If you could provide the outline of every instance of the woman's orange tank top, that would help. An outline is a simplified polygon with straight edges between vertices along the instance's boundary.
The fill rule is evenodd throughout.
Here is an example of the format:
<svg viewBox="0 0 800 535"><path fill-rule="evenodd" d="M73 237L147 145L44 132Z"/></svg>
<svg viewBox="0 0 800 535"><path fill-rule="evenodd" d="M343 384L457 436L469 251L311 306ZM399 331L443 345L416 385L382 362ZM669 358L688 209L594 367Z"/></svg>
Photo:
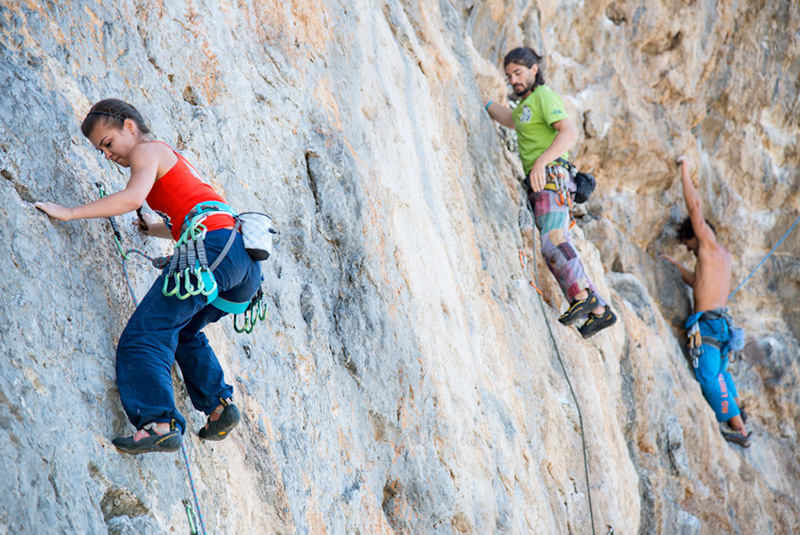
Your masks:
<svg viewBox="0 0 800 535"><path fill-rule="evenodd" d="M187 214L199 203L209 201L226 202L209 184L203 182L196 170L190 165L188 161L168 145L163 143L172 150L178 160L160 179L156 180L146 200L151 209L168 218L167 225L175 240L179 239L182 225ZM210 231L233 226L235 222L230 214L214 214L209 216L203 221L203 225Z"/></svg>

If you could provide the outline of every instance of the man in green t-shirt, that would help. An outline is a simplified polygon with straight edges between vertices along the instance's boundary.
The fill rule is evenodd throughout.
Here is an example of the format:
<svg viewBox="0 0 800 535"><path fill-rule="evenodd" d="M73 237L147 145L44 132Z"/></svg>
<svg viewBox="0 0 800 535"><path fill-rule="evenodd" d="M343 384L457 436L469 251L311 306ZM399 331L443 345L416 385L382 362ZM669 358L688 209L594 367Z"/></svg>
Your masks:
<svg viewBox="0 0 800 535"><path fill-rule="evenodd" d="M561 98L545 84L540 64L542 59L532 48L522 47L509 51L504 60L505 71L509 82L520 101L514 111L483 97L485 107L491 117L505 126L516 130L520 157L527 177L525 182L542 243L542 252L548 266L570 302L569 308L558 320L567 326L585 317L587 321L578 329L583 337L587 338L616 323L616 317L605 300L595 290L572 243L570 229L570 208L575 189L574 179L567 165L568 151L577 140L577 129L566 113Z"/></svg>

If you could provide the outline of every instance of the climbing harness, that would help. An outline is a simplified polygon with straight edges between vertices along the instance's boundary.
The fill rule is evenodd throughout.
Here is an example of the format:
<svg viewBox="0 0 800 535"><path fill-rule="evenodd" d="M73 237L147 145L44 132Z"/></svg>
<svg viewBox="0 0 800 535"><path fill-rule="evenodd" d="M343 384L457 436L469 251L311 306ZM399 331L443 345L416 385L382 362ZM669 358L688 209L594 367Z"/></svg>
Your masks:
<svg viewBox="0 0 800 535"><path fill-rule="evenodd" d="M739 290L752 276L777 249L800 221L800 215L798 217L786 232L769 252L747 276L734 290L728 297L729 302Z"/></svg>
<svg viewBox="0 0 800 535"><path fill-rule="evenodd" d="M218 288L213 272L224 259L234 242L238 231L241 228L245 249L254 260L266 260L272 253L272 235L277 233L271 226L271 218L265 214L254 212L248 212L238 215L224 203L213 201L197 204L186 216L173 254L170 258L169 265L162 290L163 295L167 297L174 296L181 300L198 295L205 296L208 304L233 316L234 329L239 333L251 333L257 321L266 319L267 306L263 299L263 291L259 288L258 292L250 301L242 302L230 301L218 296ZM221 213L229 214L235 219L235 224L225 245L213 263L209 265L204 244L207 229L202 223L208 216ZM239 314L244 315L244 325L240 328L236 319Z"/></svg>
<svg viewBox="0 0 800 535"><path fill-rule="evenodd" d="M735 326L727 308L695 313L687 319L687 325L692 322L687 332L689 352L694 369L698 367L699 359L703 354L703 344L715 348L722 353L726 353L729 362L733 363L740 358L745 345L744 329ZM730 336L726 343L710 336L702 336L699 327L700 322L703 317L707 320L723 319Z"/></svg>
<svg viewBox="0 0 800 535"><path fill-rule="evenodd" d="M595 528L591 495L591 489L588 466L588 458L586 441L581 409L576 395L572 385L562 357L561 352L546 314L542 294L538 287L538 269L534 259L534 281L530 281L531 285L539 294L538 300L552 344L555 350L559 363L564 375L578 414L583 456L584 472L586 483L588 505L592 530L592 534L596 535ZM520 248L520 261L525 269L524 254ZM534 235L533 252L535 258L535 237ZM533 211L529 200L529 208L533 214ZM611 531L608 533L613 533L613 529L610 525Z"/></svg>
<svg viewBox="0 0 800 535"><path fill-rule="evenodd" d="M569 189L568 183L571 175L573 173L574 167L563 159L559 158L556 165L550 165L546 167L547 176L553 182L546 182L544 189L555 192L559 195L556 201L559 206L567 205L570 221L569 228L572 228L576 223L572 213L573 206L572 201L572 195Z"/></svg>

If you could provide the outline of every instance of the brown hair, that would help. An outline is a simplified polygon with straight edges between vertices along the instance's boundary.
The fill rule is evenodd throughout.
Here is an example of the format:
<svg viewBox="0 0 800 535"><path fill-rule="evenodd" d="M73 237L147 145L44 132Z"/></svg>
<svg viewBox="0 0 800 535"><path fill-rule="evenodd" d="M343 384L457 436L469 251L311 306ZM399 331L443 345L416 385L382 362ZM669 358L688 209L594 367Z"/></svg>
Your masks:
<svg viewBox="0 0 800 535"><path fill-rule="evenodd" d="M99 121L104 121L107 125L118 129L122 129L125 119L130 119L135 123L141 133L146 134L150 132L140 113L131 105L119 99L105 99L98 102L91 108L83 122L81 128L83 134L87 139Z"/></svg>
<svg viewBox="0 0 800 535"><path fill-rule="evenodd" d="M691 222L691 218L687 216L678 227L677 232L678 239L682 242L690 240L695 237L695 233ZM711 228L712 232L716 235L716 230L713 224L711 224L706 218L705 223Z"/></svg>

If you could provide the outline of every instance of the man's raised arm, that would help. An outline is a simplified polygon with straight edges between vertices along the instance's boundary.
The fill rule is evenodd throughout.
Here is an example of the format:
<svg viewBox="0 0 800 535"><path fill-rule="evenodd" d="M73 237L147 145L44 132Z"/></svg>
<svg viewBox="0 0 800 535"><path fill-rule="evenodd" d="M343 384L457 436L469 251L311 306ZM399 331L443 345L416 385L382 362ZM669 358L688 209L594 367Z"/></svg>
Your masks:
<svg viewBox="0 0 800 535"><path fill-rule="evenodd" d="M682 155L675 160L681 167L681 179L684 199L688 210L695 236L697 237L700 242L704 242L710 239L715 240L714 232L707 224L703 215L701 200L694 186L689 174L689 165L688 158Z"/></svg>

